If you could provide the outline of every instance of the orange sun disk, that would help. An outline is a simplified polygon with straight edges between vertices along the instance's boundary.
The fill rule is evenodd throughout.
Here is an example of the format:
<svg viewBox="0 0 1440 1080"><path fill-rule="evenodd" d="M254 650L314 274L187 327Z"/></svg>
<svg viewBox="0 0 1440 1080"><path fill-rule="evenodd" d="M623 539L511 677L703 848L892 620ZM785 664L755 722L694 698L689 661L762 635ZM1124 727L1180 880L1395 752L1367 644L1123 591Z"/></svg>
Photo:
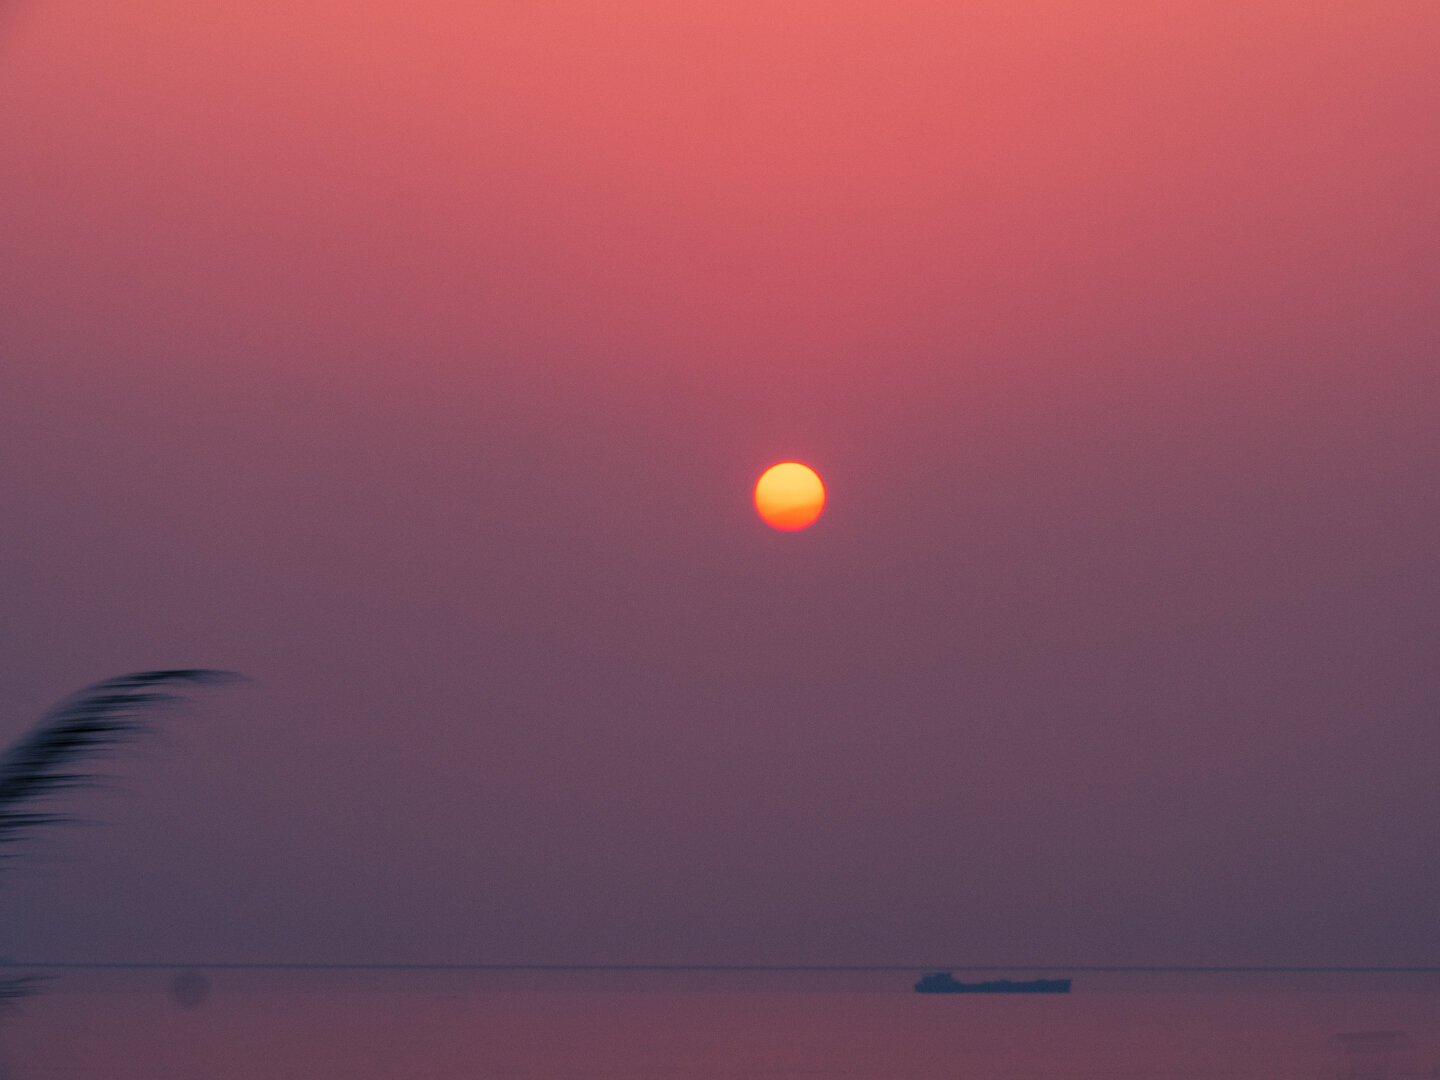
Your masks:
<svg viewBox="0 0 1440 1080"><path fill-rule="evenodd" d="M826 497L824 486L816 472L806 465L796 462L784 462L772 466L763 473L755 487L754 500L757 513L771 527L781 531L800 531L812 525L823 512Z"/></svg>

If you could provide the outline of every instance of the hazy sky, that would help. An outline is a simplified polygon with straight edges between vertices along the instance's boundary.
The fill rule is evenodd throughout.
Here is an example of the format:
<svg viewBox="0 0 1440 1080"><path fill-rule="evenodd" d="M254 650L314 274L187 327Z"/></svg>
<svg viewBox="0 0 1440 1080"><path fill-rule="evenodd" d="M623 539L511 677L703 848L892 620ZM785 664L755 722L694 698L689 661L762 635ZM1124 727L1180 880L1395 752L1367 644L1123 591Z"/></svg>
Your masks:
<svg viewBox="0 0 1440 1080"><path fill-rule="evenodd" d="M121 767L124 783L75 803L97 826L61 832L4 869L0 949L22 959L754 963L1439 963L1440 827L1440 315L1440 5L1397 2L618 2L35 0L0 20L0 736L18 732L58 696L100 677L153 665L235 667L255 684L216 692ZM825 518L805 533L771 532L748 505L759 471L789 457L815 465L832 495Z"/></svg>

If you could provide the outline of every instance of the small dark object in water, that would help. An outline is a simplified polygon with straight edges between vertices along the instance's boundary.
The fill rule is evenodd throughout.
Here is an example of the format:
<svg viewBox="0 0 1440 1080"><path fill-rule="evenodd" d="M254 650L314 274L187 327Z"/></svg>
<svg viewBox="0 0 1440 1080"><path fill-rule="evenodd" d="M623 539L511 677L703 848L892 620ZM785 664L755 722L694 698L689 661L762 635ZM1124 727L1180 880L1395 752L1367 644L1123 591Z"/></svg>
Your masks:
<svg viewBox="0 0 1440 1080"><path fill-rule="evenodd" d="M210 991L211 985L209 980L201 970L189 969L176 974L171 982L170 989L171 996L182 1008L193 1009L202 1005Z"/></svg>
<svg viewBox="0 0 1440 1080"><path fill-rule="evenodd" d="M1030 994L1037 993L1070 993L1071 979L1041 979L1018 981L1005 979L968 983L957 981L950 972L936 972L924 975L915 985L915 990L920 993Z"/></svg>

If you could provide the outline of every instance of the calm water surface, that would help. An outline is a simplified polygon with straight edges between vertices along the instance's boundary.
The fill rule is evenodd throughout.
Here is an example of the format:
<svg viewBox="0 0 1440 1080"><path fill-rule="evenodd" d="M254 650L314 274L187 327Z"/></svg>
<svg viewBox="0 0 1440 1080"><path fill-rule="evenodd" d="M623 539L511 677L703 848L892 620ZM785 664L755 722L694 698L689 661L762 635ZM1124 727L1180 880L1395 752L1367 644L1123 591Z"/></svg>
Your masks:
<svg viewBox="0 0 1440 1080"><path fill-rule="evenodd" d="M211 971L177 993L174 971L66 972L0 1029L0 1077L224 1080L400 1077L427 1080L620 1077L713 1080L744 1077L896 1080L900 1078L1315 1077L1378 1080L1388 1077L1440 1077L1440 978L1352 976L1078 976L1072 995L1023 997L920 996L910 992L904 976L627 976L556 974Z"/></svg>

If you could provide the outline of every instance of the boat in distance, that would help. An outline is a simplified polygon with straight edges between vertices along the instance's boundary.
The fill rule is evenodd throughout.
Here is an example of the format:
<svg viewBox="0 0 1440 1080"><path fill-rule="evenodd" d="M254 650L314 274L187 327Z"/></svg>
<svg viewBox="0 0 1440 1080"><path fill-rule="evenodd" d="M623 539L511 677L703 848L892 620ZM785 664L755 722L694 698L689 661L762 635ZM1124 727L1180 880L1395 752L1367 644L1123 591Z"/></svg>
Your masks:
<svg viewBox="0 0 1440 1080"><path fill-rule="evenodd" d="M1015 981L1004 979L967 983L956 980L950 972L934 972L923 975L915 985L915 990L920 993L1028 994L1039 993L1069 993L1071 989L1071 980L1067 978L1057 979L1039 979Z"/></svg>

